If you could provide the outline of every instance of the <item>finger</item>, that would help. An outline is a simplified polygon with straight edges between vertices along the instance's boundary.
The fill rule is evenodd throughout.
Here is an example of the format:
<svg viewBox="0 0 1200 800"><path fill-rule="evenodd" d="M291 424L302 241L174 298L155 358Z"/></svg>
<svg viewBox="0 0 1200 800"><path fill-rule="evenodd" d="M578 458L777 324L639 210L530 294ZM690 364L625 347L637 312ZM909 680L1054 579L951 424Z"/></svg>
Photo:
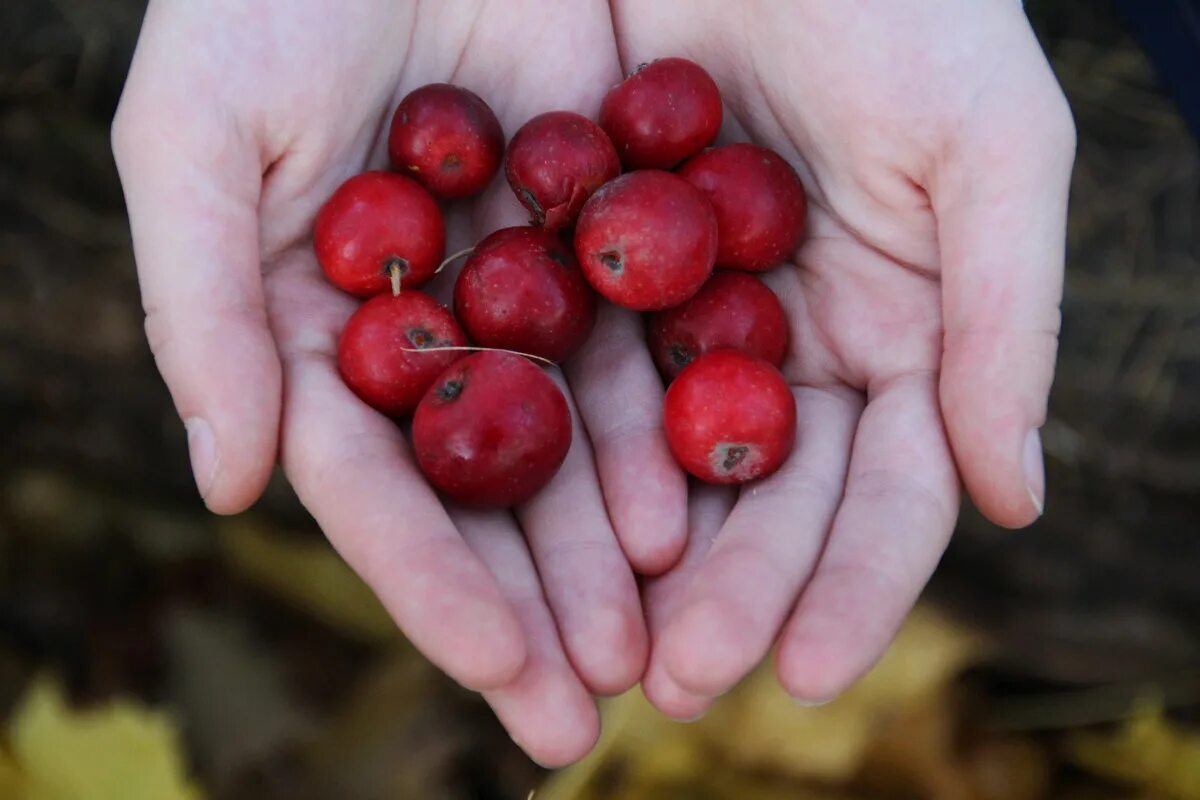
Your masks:
<svg viewBox="0 0 1200 800"><path fill-rule="evenodd" d="M336 332L353 308L353 302L322 282L307 254L299 254L270 274L270 300L283 355L286 404L282 433L282 462L300 499L350 566L367 582L414 645L443 670L468 688L481 689L504 685L515 677L526 659L522 629L491 574L460 537L439 500L420 475L398 427L367 406L345 387L336 369Z"/></svg>
<svg viewBox="0 0 1200 800"><path fill-rule="evenodd" d="M211 509L222 514L242 511L262 493L276 460L281 385L280 364L265 315L259 258L257 208L262 168L256 146L218 116L196 111L179 98L157 97L147 65L137 58L113 126L113 147L126 198L150 345L178 412L186 424L193 470L200 494Z"/></svg>
<svg viewBox="0 0 1200 800"><path fill-rule="evenodd" d="M939 169L930 195L937 218L943 270L944 347L940 393L943 413L961 475L980 510L999 525L1023 527L1041 515L1045 493L1042 453L1038 430L1045 420L1047 399L1053 376L1060 320L1068 188L1074 151L1074 130L1066 104L1030 34L1027 44L1030 58L1005 62L1025 65L987 96L985 108L976 110L948 159ZM1015 81L1040 88L1035 92L1008 86ZM1035 67L1039 73L1028 77L1019 73Z"/></svg>
<svg viewBox="0 0 1200 800"><path fill-rule="evenodd" d="M591 749L599 734L599 717L595 704L568 661L539 586L539 578L526 547L510 515L502 512L473 512L455 510L451 513L468 543L493 572L507 601L516 611L527 645L527 657L519 673L509 682L484 692L484 696L514 740L534 760L546 767L562 766L579 759Z"/></svg>
<svg viewBox="0 0 1200 800"><path fill-rule="evenodd" d="M670 567L680 556L686 541L687 483L684 474L670 454L662 428L663 387L644 342L641 319L633 312L602 304L594 331L580 351L564 366L595 452L595 458L609 514L622 548L636 571L657 575Z"/></svg>
<svg viewBox="0 0 1200 800"><path fill-rule="evenodd" d="M728 517L736 499L736 491L730 487L709 486L697 483L692 487L689 500L688 537L686 549L678 563L666 573L649 581L644 592L647 622L652 640L655 644L668 621L675 616L698 569L707 556L718 533ZM651 653L650 661L642 682L644 694L653 705L668 716L681 721L695 720L704 715L713 701L708 697L693 694L680 687L667 669L656 643Z"/></svg>
<svg viewBox="0 0 1200 800"><path fill-rule="evenodd" d="M855 435L845 493L822 556L784 630L778 653L777 668L781 682L793 696L811 702L828 701L864 673L883 652L938 562L951 533L957 515L958 483L937 407L935 376L929 373L912 373L895 378L870 398Z"/></svg>
<svg viewBox="0 0 1200 800"><path fill-rule="evenodd" d="M668 670L681 687L691 693L712 697L727 691L765 657L818 558L842 494L851 444L862 404L856 392L800 388L795 390L798 423L796 449L778 472L760 482L746 486L705 562L699 567L677 615L669 622L658 645Z"/></svg>
<svg viewBox="0 0 1200 800"><path fill-rule="evenodd" d="M622 693L638 681L644 668L648 644L635 578L611 528L598 483L592 452L572 402L573 440L566 460L552 481L532 500L519 509L518 514L570 661L592 693L607 695ZM554 375L564 390L566 383Z"/></svg>

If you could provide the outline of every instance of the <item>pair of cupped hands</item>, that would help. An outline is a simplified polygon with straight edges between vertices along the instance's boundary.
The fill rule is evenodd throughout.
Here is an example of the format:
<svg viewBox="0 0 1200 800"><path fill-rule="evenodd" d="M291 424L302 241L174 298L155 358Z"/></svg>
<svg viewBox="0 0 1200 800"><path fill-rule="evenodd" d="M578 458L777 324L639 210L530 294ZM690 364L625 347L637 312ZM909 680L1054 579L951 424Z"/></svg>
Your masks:
<svg viewBox="0 0 1200 800"><path fill-rule="evenodd" d="M961 482L983 514L1002 526L1023 527L1041 514L1045 486L1039 437L1054 366L1074 128L1064 99L1016 0L899 0L883 3L573 0L152 2L114 126L113 142L128 204L150 344L187 429L193 469L204 501L217 513L240 512L259 496L277 461L334 546L372 588L410 640L453 679L482 693L516 741L543 765L564 765L588 752L599 732L596 697L641 684L649 700L672 718L696 718L776 646L775 668L785 689L801 703L829 700L863 674L884 649L939 560L957 519ZM474 511L444 504L422 479L400 427L363 404L341 382L334 361L339 330L357 303L322 280L309 240L315 211L346 176L386 165L386 123L401 96L427 82L450 82L472 89L492 106L510 136L528 117L564 108L594 116L605 91L639 63L669 54L695 59L715 77L727 103L722 141L752 140L777 150L798 169L811 199L807 235L793 262L765 276L791 318L791 348L783 369L794 390L799 422L797 448L779 473L739 491L689 484L668 451L660 428L664 387L648 355L638 314L607 306L584 349L553 374L567 392L575 417L574 442L560 473L534 500L511 511ZM478 199L447 210L451 252L526 217L501 179Z"/></svg>

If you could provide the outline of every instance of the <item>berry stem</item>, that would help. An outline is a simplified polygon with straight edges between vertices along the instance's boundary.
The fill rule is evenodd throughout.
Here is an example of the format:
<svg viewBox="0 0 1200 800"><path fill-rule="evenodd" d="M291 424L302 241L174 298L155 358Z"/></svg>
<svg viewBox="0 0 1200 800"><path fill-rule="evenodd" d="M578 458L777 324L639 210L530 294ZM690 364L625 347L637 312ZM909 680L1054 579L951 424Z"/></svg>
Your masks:
<svg viewBox="0 0 1200 800"><path fill-rule="evenodd" d="M425 353L456 351L481 352L502 352L524 357L541 362L549 366L555 366L556 362L544 357L528 353L502 348L496 348L473 346L453 346L447 345L415 349L411 348L401 348L404 352Z"/></svg>
<svg viewBox="0 0 1200 800"><path fill-rule="evenodd" d="M453 261L463 256L469 255L474 251L475 247L469 247L456 252L446 257L436 269L435 274L439 273Z"/></svg>
<svg viewBox="0 0 1200 800"><path fill-rule="evenodd" d="M391 283L391 288L393 296L397 296L401 293L402 268L399 263L394 262L389 265L389 275Z"/></svg>

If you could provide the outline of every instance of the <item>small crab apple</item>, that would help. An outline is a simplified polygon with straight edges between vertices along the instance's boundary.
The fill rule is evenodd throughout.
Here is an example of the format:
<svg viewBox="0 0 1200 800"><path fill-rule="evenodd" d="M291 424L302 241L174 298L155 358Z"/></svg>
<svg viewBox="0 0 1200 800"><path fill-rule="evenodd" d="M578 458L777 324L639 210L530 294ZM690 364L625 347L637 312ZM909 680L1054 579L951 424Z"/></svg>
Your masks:
<svg viewBox="0 0 1200 800"><path fill-rule="evenodd" d="M700 357L682 371L668 389L664 400L664 430L672 454L686 471L703 481L719 484L739 484L769 475L781 466L795 445L796 415L794 398L784 378L776 368L767 362L734 350L718 350Z"/></svg>
<svg viewBox="0 0 1200 800"><path fill-rule="evenodd" d="M315 220L313 236L316 257L330 282L344 291L364 297L400 288L416 288L429 280L436 271L444 255L445 233L443 216L433 197L416 182L403 176L381 171L371 171L352 177L343 183L320 209Z"/></svg>
<svg viewBox="0 0 1200 800"><path fill-rule="evenodd" d="M718 220L718 266L755 272L766 271L794 257L804 231L807 205L804 188L795 171L788 162L772 150L749 143L737 143L707 150L686 161L676 173L705 193L713 204Z"/></svg>
<svg viewBox="0 0 1200 800"><path fill-rule="evenodd" d="M505 160L506 176L509 184L531 216L531 224L554 230L572 225L587 198L601 185L619 174L621 165L611 141L598 125L582 115L567 111L552 111L532 118L519 129L509 144Z"/></svg>
<svg viewBox="0 0 1200 800"><path fill-rule="evenodd" d="M587 280L600 294L618 305L635 310L657 310L677 305L691 297L711 274L717 247L716 215L706 197L686 181L671 173L655 170L629 172L602 186L586 203L578 220L574 240L576 253Z"/></svg>
<svg viewBox="0 0 1200 800"><path fill-rule="evenodd" d="M531 498L551 480L565 459L572 439L570 410L561 391L545 372L523 356L499 351L483 351L461 359L437 378L419 404L413 420L413 446L420 467L432 486L463 505L503 507L519 504Z"/></svg>
<svg viewBox="0 0 1200 800"><path fill-rule="evenodd" d="M416 290L408 290L397 295L381 294L369 299L348 320L339 339L338 352L338 367L344 381L360 398L377 410L392 416L401 416L411 413L434 380L448 367L464 355L462 351L439 349L449 347L466 347L467 338L449 311L428 295Z"/></svg>
<svg viewBox="0 0 1200 800"><path fill-rule="evenodd" d="M553 232L538 228L521 226L497 230L477 245L459 273L454 290L454 311L473 341L483 346L514 350L560 363L576 351L592 330L596 314L595 296L585 281L572 252Z"/></svg>
<svg viewBox="0 0 1200 800"><path fill-rule="evenodd" d="M402 100L393 115L388 140L389 158L397 170L417 180L440 199L460 198L476 194L486 187L498 169L504 152L504 135L500 124L492 110L480 97L466 89L448 84L429 84L413 91Z"/></svg>
<svg viewBox="0 0 1200 800"><path fill-rule="evenodd" d="M732 348L764 360L776 367L781 366L789 341L788 323L782 305L771 289L754 276L738 272L716 271L696 294L682 305L653 314L648 322L647 339L652 356L663 375L670 380L695 359L717 349Z"/></svg>
<svg viewBox="0 0 1200 800"><path fill-rule="evenodd" d="M713 142L722 124L722 101L717 85L703 68L691 61L681 58L663 58L641 66L609 91L601 105L599 123L611 139L622 162L630 169L660 168L669 169Z"/></svg>

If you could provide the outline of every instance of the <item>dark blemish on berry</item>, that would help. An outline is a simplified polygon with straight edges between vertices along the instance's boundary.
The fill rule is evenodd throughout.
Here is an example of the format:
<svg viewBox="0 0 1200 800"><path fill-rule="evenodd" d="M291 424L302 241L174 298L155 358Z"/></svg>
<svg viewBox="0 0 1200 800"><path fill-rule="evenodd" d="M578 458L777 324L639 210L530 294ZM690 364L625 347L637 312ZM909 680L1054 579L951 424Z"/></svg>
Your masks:
<svg viewBox="0 0 1200 800"><path fill-rule="evenodd" d="M451 153L444 158L441 164L441 170L454 171L460 169L462 165L462 161L457 154Z"/></svg>
<svg viewBox="0 0 1200 800"><path fill-rule="evenodd" d="M750 453L750 447L747 445L718 445L717 449L718 457L720 457L721 450L724 449L724 455L721 463L721 467L725 472L730 472L743 462Z"/></svg>
<svg viewBox="0 0 1200 800"><path fill-rule="evenodd" d="M436 394L439 399L445 402L451 402L457 399L462 393L465 387L465 375L461 377L449 380L444 383L437 389Z"/></svg>
<svg viewBox="0 0 1200 800"><path fill-rule="evenodd" d="M599 260L615 275L619 275L623 273L623 259L621 253L612 250L601 252L598 256Z"/></svg>
<svg viewBox="0 0 1200 800"><path fill-rule="evenodd" d="M669 354L671 360L674 365L680 368L686 367L693 361L694 355L683 345L677 343L670 345Z"/></svg>
<svg viewBox="0 0 1200 800"><path fill-rule="evenodd" d="M423 349L437 343L434 335L428 330L424 328L412 328L407 331L407 337L410 343L417 349Z"/></svg>

